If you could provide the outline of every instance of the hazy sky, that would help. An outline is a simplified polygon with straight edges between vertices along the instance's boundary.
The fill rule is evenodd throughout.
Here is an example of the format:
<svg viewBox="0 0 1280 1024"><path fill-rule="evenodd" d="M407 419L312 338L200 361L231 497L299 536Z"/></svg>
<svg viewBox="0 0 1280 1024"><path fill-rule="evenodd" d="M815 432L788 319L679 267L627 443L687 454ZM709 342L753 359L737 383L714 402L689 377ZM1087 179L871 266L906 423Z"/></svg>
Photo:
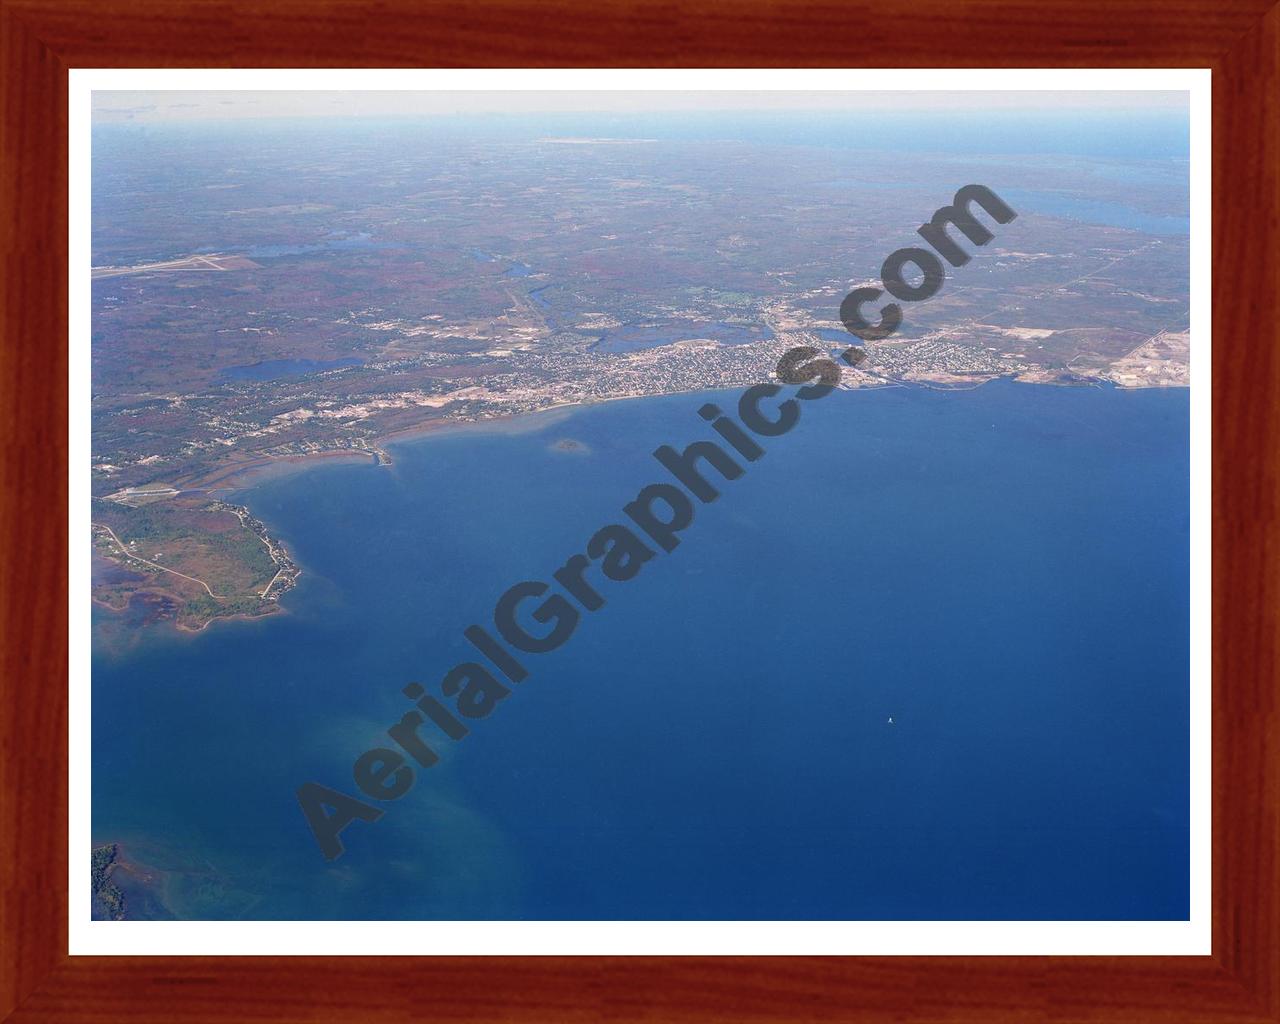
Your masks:
<svg viewBox="0 0 1280 1024"><path fill-rule="evenodd" d="M1102 110L1135 109L1187 110L1187 92L1127 91L954 91L950 92L684 91L476 91L434 90L410 92L388 91L94 91L93 114L96 122L207 120L272 117L437 115L501 113L630 113L676 111L879 110Z"/></svg>

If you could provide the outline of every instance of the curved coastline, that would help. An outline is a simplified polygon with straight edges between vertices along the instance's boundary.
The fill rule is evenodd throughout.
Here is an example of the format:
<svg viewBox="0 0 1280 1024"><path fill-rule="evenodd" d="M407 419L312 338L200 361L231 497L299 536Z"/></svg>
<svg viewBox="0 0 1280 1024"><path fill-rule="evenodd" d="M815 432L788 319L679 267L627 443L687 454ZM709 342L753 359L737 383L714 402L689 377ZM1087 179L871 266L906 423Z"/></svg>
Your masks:
<svg viewBox="0 0 1280 1024"><path fill-rule="evenodd" d="M557 404L536 410L472 421L434 420L377 436L369 449L336 449L298 455L252 459L241 464L220 466L182 483L183 490L236 492L251 487L258 482L324 465L373 461L375 465L395 465L384 449L401 444L477 433L522 434L535 431L566 418L575 411L611 403L677 396L683 394L717 393L739 390L732 387L617 396L592 401ZM1016 383L1058 387L1113 387L1119 391L1135 391L1189 386L1182 384L1127 385L1101 378L1081 378L1071 381L1027 380L1015 375L994 375L962 386L946 386L927 381L877 378L878 382L839 389L850 391L875 390L894 387L915 387L944 392L973 391L996 380L1010 380Z"/></svg>
<svg viewBox="0 0 1280 1024"><path fill-rule="evenodd" d="M611 397L588 402L563 403L532 411L471 421L435 420L376 437L368 450L351 448L279 457L263 457L235 465L217 467L202 475L178 483L182 491L237 498L252 517L252 490L257 484L324 466L367 463L391 468L395 462L385 449L395 446L487 434L519 436L544 430L569 420L576 412L610 403L703 394L712 395L741 390L731 387ZM876 378L876 382L838 388L843 391L880 390L906 387L941 392L973 392L996 380L1041 386L1109 388L1116 391L1138 391L1188 386L1166 384L1131 386L1100 378L1080 378L1073 380L1027 380L1015 375L996 375L962 386L948 386L926 381ZM289 613L286 604L277 602L272 610L253 614L241 613L215 617L196 627L175 624L175 632L187 636L201 635L214 622L248 622ZM291 551L289 557L298 579L306 573L301 563ZM95 604L121 614L127 607L118 609L95 599Z"/></svg>

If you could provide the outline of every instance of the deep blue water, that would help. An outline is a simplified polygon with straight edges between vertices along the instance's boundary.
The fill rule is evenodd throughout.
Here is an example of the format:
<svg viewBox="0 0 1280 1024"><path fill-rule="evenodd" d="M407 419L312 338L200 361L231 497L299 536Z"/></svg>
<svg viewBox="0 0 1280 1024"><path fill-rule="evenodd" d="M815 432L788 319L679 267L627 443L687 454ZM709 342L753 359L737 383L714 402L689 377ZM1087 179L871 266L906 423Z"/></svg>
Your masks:
<svg viewBox="0 0 1280 1024"><path fill-rule="evenodd" d="M265 381L303 375L328 370L359 365L364 361L357 357L345 357L331 360L318 360L302 358L267 360L255 363L226 367L219 371L219 376L227 380L244 381Z"/></svg>
<svg viewBox="0 0 1280 1024"><path fill-rule="evenodd" d="M394 467L325 466L258 484L243 496L306 567L286 617L216 626L193 638L159 634L129 655L94 654L94 832L175 869L168 893L180 914L277 918L693 918L1184 919L1188 913L1187 391L1041 387L998 382L964 393L901 388L837 394L805 407L802 422L698 514L674 553L657 555L630 583L600 583L607 600L557 652L524 656L531 676L418 782L379 822L347 828L345 857L326 865L298 811L293 789L309 779L352 792L351 762L409 707L399 688L416 679L435 690L444 671L472 653L460 630L488 619L495 599L512 582L549 576L645 484L665 477L649 451L714 435L696 414L702 395L622 402L525 420L522 433L469 430L396 446Z"/></svg>

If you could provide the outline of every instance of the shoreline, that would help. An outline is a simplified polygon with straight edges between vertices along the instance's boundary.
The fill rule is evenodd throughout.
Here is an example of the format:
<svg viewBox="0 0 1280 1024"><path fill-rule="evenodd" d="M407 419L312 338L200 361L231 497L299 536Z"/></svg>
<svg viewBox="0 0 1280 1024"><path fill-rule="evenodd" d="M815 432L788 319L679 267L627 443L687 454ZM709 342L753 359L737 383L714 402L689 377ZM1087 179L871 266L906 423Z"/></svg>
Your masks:
<svg viewBox="0 0 1280 1024"><path fill-rule="evenodd" d="M185 479L180 478L173 483L180 493L198 493L216 496L217 492L236 492L262 479L270 479L325 462L353 462L372 461L377 464L378 453L356 449L330 449L321 451L276 457L266 456L250 458L242 462L214 467L204 473Z"/></svg>
<svg viewBox="0 0 1280 1024"><path fill-rule="evenodd" d="M537 432L571 417L575 412L611 403L737 391L732 387L608 397L594 401L555 404L542 409L474 421L433 421L384 434L371 441L373 448L328 450L276 458L266 457L248 460L238 465L220 466L185 483L174 482L180 493L200 492L216 498L216 492L234 493L252 489L256 484L331 464L371 462L375 466L395 466L382 449L386 447L475 434L520 435ZM1055 387L1107 387L1118 392L1189 388L1189 384L1127 386L1103 379L1059 383L1021 379L1012 375L989 377L967 386L949 386L923 381L903 381L884 378L856 387L837 387L848 392L908 387L939 392L973 392L996 380L1007 380L1011 383ZM199 635L215 622L238 622L270 618L277 614L289 614L289 609L278 600L271 611L215 616L196 628L176 621L169 623L176 634L190 637ZM118 609L95 598L92 602L119 616L128 610L128 604ZM301 576L303 567L290 557Z"/></svg>
<svg viewBox="0 0 1280 1024"><path fill-rule="evenodd" d="M552 420L552 415L562 420L577 411L617 402L636 401L693 394L737 391L737 386L635 395L616 396L584 402L559 403L540 409L471 421L430 421L377 436L371 443L380 448L446 436L456 436L472 433L506 435L517 435L536 431ZM314 468L327 462L372 462L376 465L394 466L394 462L379 463L375 450L332 449L317 452L277 457L255 458L240 464L217 467L184 482L174 481L180 492L212 493L216 491L236 492L253 486L259 482ZM917 382L882 381L878 383L838 390L855 391L911 386ZM979 387L997 378L988 378L973 387ZM525 424L537 418L538 424Z"/></svg>
<svg viewBox="0 0 1280 1024"><path fill-rule="evenodd" d="M575 411L619 402L738 390L730 387L608 397L586 402L562 403L535 410L473 421L430 421L377 436L371 442L377 449L444 436L456 436L469 433L522 434L541 429L554 415L565 419ZM380 462L378 450L333 449L306 454L251 459L240 465L218 467L179 486L181 490L211 493L215 491L236 492L253 486L258 482L310 469L326 463L361 462L372 461L374 465L395 465ZM1103 379L1064 383L1021 379L1010 375L989 377L967 386L947 386L929 382L878 378L878 383L838 389L848 391L877 390L890 387L919 387L927 390L964 392L976 390L996 380L1008 380L1014 383L1055 387L1110 386L1118 391L1134 391L1190 388L1189 384L1125 385ZM535 425L527 422L536 419L540 421Z"/></svg>
<svg viewBox="0 0 1280 1024"><path fill-rule="evenodd" d="M148 624L158 626L169 626L177 633L190 636L195 636L205 631L208 627L217 622L249 621L268 618L281 614L288 614L288 610L277 602L273 609L256 613L239 612L228 615L219 615L207 620L199 626L191 626L176 620L164 620ZM129 601L119 608L90 594L90 599L92 604L119 617L129 610ZM166 596L161 590L141 590L134 593L151 593Z"/></svg>

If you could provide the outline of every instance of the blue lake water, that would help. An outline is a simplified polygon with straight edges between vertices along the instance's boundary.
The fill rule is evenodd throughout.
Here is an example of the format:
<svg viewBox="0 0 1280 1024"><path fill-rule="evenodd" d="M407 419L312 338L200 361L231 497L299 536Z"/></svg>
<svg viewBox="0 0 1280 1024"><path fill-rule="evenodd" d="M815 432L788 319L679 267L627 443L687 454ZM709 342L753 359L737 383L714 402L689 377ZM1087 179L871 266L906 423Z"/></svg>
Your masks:
<svg viewBox="0 0 1280 1024"><path fill-rule="evenodd" d="M194 637L159 632L129 653L94 652L94 840L116 840L171 872L167 896L179 914L210 917L317 918L1185 919L1188 911L1188 391L1042 387L999 382L957 394L902 388L835 394L804 407L802 422L697 514L674 553L657 555L630 583L599 583L606 600L556 652L523 656L531 676L457 744L375 823L348 827L343 858L323 861L293 795L309 779L352 792L351 763L411 706L399 689L416 679L435 692L446 669L473 655L460 630L490 618L495 598L517 580L545 579L647 483L666 478L650 451L714 436L696 413L706 395L621 402L522 420L517 430L463 430L394 447L395 466L331 465L259 483L242 495L306 569L281 617L215 626Z"/></svg>

